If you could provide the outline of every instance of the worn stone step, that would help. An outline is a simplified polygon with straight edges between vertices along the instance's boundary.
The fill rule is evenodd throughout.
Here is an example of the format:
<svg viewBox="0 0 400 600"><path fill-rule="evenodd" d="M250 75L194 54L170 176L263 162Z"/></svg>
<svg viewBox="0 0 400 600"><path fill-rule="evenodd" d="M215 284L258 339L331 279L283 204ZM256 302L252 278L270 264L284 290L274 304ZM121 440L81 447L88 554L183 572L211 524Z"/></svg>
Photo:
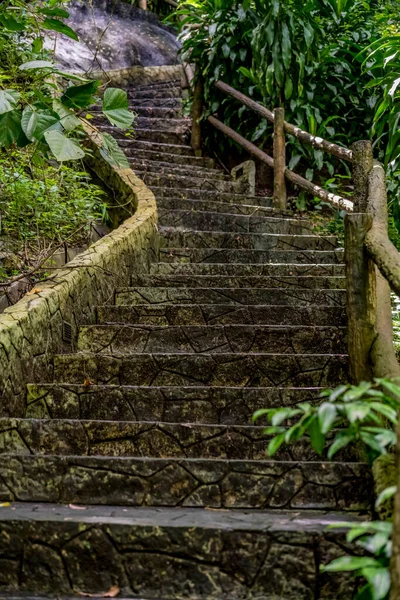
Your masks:
<svg viewBox="0 0 400 600"><path fill-rule="evenodd" d="M138 84L133 84L132 86L128 86L127 89L129 91L136 91L151 90L175 88L177 87L181 88L181 79L176 77L169 79L165 80L165 79Z"/></svg>
<svg viewBox="0 0 400 600"><path fill-rule="evenodd" d="M135 138L117 138L118 144L128 153L138 151L154 152L161 155L170 155L179 156L187 158L195 158L194 151L190 145L161 143L150 141L138 140Z"/></svg>
<svg viewBox="0 0 400 600"><path fill-rule="evenodd" d="M154 99L169 99L173 98L182 99L182 89L179 87L171 87L167 89L147 89L145 88L141 90L127 90L128 99L138 104L142 104L143 99L151 98Z"/></svg>
<svg viewBox="0 0 400 600"><path fill-rule="evenodd" d="M214 163L213 159L204 157L188 156L182 154L172 153L166 153L162 151L142 149L132 144L124 146L124 151L127 156L140 160L158 161L170 165L180 165L183 169L187 166L195 168L201 167L207 169L214 169ZM179 202L183 202L180 199Z"/></svg>
<svg viewBox="0 0 400 600"><path fill-rule="evenodd" d="M159 108L157 107L166 108L182 108L182 98L178 96L172 97L146 97L141 95L140 98L134 98L130 93L131 102L134 111L137 106L144 107L150 107Z"/></svg>
<svg viewBox="0 0 400 600"><path fill-rule="evenodd" d="M97 307L97 320L99 324L130 323L164 325L202 325L235 324L286 325L329 325L333 323L339 326L345 325L347 321L345 306L341 307L321 305L299 305L294 311L292 305L258 305L240 306L229 304L219 304L199 305L165 303L160 305L141 304Z"/></svg>
<svg viewBox="0 0 400 600"><path fill-rule="evenodd" d="M189 136L188 132L182 132L159 130L153 130L146 128L135 127L134 134L134 140L147 141L165 144L168 145L177 145L181 144L186 146L189 140ZM121 136L121 131L113 126L106 125L102 125L97 128L103 132L108 133L118 140Z"/></svg>
<svg viewBox="0 0 400 600"><path fill-rule="evenodd" d="M176 188L181 189L188 189L201 187L201 189L218 192L234 194L246 193L250 186L245 182L236 182L232 180L223 180L215 179L213 175L206 178L201 177L200 173L196 178L192 175L181 175L146 172L141 178L150 186L174 188L176 196Z"/></svg>
<svg viewBox="0 0 400 600"><path fill-rule="evenodd" d="M162 287L155 288L151 287L138 287L136 288L122 288L117 290L115 294L115 303L119 305L156 304L173 303L184 304L208 304L257 305L261 304L295 306L312 304L316 305L337 306L345 307L346 295L345 290L305 289L287 288L206 288Z"/></svg>
<svg viewBox="0 0 400 600"><path fill-rule="evenodd" d="M138 287L136 288L122 288L117 290L115 294L115 303L119 305L156 304L173 303L184 304L208 304L257 305L263 304L292 306L307 305L308 304L345 307L346 291L342 289L335 289L331 290L321 289L271 288L219 288L151 287Z"/></svg>
<svg viewBox="0 0 400 600"><path fill-rule="evenodd" d="M135 171L142 179L142 175L147 173L158 174L187 176L191 174L195 177L199 178L200 176L213 180L232 181L230 177L223 172L216 169L211 169L198 165L178 165L165 162L162 157L161 161L156 161L139 158L129 158L129 163L133 171Z"/></svg>
<svg viewBox="0 0 400 600"><path fill-rule="evenodd" d="M142 117L162 119L178 119L183 117L181 104L176 102L174 106L158 105L160 106L149 106L143 105L140 101L140 104L134 104L130 106L130 109L138 115Z"/></svg>
<svg viewBox="0 0 400 600"><path fill-rule="evenodd" d="M312 251L313 250L329 250L334 251L337 247L337 238L333 236L299 235L294 235L263 233L241 233L218 231L184 230L172 227L159 227L162 247L179 248L193 248L208 249L212 248L221 249L282 250Z"/></svg>
<svg viewBox="0 0 400 600"><path fill-rule="evenodd" d="M245 325L184 326L130 325L92 325L79 328L78 351L127 356L141 352L151 353L168 352L189 354L194 353L217 353L230 352L249 353L270 352L296 354L317 353L325 354L329 353L340 354L346 352L345 328L334 326L324 327Z"/></svg>
<svg viewBox="0 0 400 600"><path fill-rule="evenodd" d="M250 203L248 205L245 197L243 201L246 204L237 204L207 200L175 198L163 197L159 196L157 200L157 204L160 213L167 210L198 211L205 211L222 214L226 213L229 215L233 214L237 215L273 217L278 219L281 218L291 218L295 215L290 211L280 211L269 206L256 206Z"/></svg>
<svg viewBox="0 0 400 600"><path fill-rule="evenodd" d="M0 418L0 455L3 461L3 456L84 456L156 458L180 458L216 460L241 460L262 461L266 460L266 450L270 437L266 435L262 426L155 422L102 420L46 419L36 419ZM283 444L274 456L274 462L286 461L305 462L321 460L307 439L303 439L296 444L287 446ZM357 449L350 447L337 456L337 460L353 464L359 462ZM3 486L0 480L0 495Z"/></svg>
<svg viewBox="0 0 400 600"><path fill-rule="evenodd" d="M346 355L321 355L315 354L299 355L262 353L249 355L234 353L200 354L148 354L142 353L128 357L87 354L59 355L54 356L54 382L83 384L85 382L99 384L150 386L182 386L275 387L321 387L334 386L347 380L347 368L348 360Z"/></svg>
<svg viewBox="0 0 400 600"><path fill-rule="evenodd" d="M179 507L206 507L218 509L258 509L367 511L371 509L373 484L368 466L362 463L223 460L125 457L81 456L61 456L15 455L3 454L0 466L0 501L7 502L19 501L103 505Z"/></svg>
<svg viewBox="0 0 400 600"><path fill-rule="evenodd" d="M116 586L125 598L143 598L154 600L162 595L165 600L172 600L176 598L222 600L237 598L272 600L283 598L294 600L323 599L348 600L355 592L357 583L350 573L320 573L320 565L346 553L345 531L328 529L328 525L345 521L357 523L358 516L328 511L221 511L185 508L149 508L87 505L83 510L57 504L13 503L8 507L2 508L0 516L0 549L3 565L0 587L2 593L10 592L10 596L35 590L37 594L49 594L52 599L60 595L100 594Z"/></svg>
<svg viewBox="0 0 400 600"><path fill-rule="evenodd" d="M172 274L160 275L137 275L132 278L131 284L133 288L138 287L166 287L213 288L219 287L224 288L262 288L307 289L317 289L321 290L336 289L345 289L346 285L346 278L343 276L317 276L313 275L287 276L275 276L259 275L255 276L231 275L201 275L196 273L179 275Z"/></svg>
<svg viewBox="0 0 400 600"><path fill-rule="evenodd" d="M165 247L160 249L159 253L161 262L179 263L224 263L289 264L342 264L344 261L344 252L341 250L260 250L237 248L233 249L223 248L205 248Z"/></svg>
<svg viewBox="0 0 400 600"><path fill-rule="evenodd" d="M185 187L184 185L178 189L154 185L150 185L150 187L157 198L168 198L197 199L208 202L208 200L222 202L230 204L242 203L248 205L272 207L272 197L268 196L251 196L249 193L237 191L225 192L214 189L210 190L203 186L200 188Z"/></svg>
<svg viewBox="0 0 400 600"><path fill-rule="evenodd" d="M250 216L225 212L225 214L218 212L195 210L164 209L160 207L158 211L160 225L164 227L179 227L197 230L212 231L219 231L243 233L264 233L294 235L302 235L313 234L313 226L310 221L303 219L292 219L283 217L267 216L265 214L249 215Z"/></svg>
<svg viewBox="0 0 400 600"><path fill-rule="evenodd" d="M144 129L152 131L158 131L169 132L179 134L186 134L190 131L191 123L191 119L180 117L182 118L168 118L168 119L148 117L138 116L135 121L134 128L134 134L136 138L136 131ZM101 114L93 117L92 122L98 126L101 131L104 128L109 128L109 126Z"/></svg>
<svg viewBox="0 0 400 600"><path fill-rule="evenodd" d="M86 386L72 384L29 384L25 414L20 416L27 418L82 419L128 421L158 421L178 423L249 425L255 411L259 409L294 405L300 402L320 402L321 388L244 388L176 387L157 387L90 385Z"/></svg>
<svg viewBox="0 0 400 600"><path fill-rule="evenodd" d="M152 263L150 266L150 275L186 275L213 276L217 275L221 276L268 277L310 276L343 277L345 274L345 264L272 264L218 263L164 263Z"/></svg>

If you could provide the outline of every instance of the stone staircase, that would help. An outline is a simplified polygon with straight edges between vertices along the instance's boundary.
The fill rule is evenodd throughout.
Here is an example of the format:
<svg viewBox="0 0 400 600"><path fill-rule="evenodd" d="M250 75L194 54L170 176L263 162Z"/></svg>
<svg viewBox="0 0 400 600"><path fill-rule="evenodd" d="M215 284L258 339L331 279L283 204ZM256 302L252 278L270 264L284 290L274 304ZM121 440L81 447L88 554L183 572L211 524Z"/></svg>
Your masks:
<svg viewBox="0 0 400 600"><path fill-rule="evenodd" d="M273 460L267 459L264 426L252 426L251 417L256 409L316 400L322 388L346 382L347 362L343 253L334 237L314 236L310 222L272 209L270 197L251 197L244 182L233 182L207 158L197 158L187 144L190 122L181 116L181 89L176 81L129 89L130 100L138 116L135 140L120 140L136 173L154 190L159 208L161 248L159 262L152 265L150 273L134 275L131 288L116 289L114 305L98 306L98 324L81 328L77 354L54 356L54 383L29 385L26 418L0 419L0 501L12 505L0 507L0 597L12 600L46 598L73 599L87 595L154 600L272 600L351 599L354 585L348 576L321 574L318 567L347 550L342 532L326 531L327 524L358 518L370 511L372 484L368 468L347 451L334 462L319 459L306 442L282 448Z"/></svg>

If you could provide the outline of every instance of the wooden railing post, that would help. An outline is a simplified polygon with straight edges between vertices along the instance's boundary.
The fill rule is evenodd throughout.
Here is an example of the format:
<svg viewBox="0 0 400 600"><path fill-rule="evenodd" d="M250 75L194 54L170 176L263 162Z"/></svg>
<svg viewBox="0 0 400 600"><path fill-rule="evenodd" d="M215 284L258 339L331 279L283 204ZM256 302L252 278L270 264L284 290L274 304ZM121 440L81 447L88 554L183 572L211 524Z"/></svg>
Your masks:
<svg viewBox="0 0 400 600"><path fill-rule="evenodd" d="M201 127L201 123L200 121L203 113L204 95L204 84L201 76L198 72L194 92L192 114L192 122L191 145L195 152L196 156L201 156L202 152Z"/></svg>
<svg viewBox="0 0 400 600"><path fill-rule="evenodd" d="M147 0L138 0L138 7L143 10L147 10Z"/></svg>
<svg viewBox="0 0 400 600"><path fill-rule="evenodd" d="M285 175L286 165L285 132L285 114L283 108L274 108L274 131L273 148L274 170L274 192L273 196L274 206L285 211L287 204L287 199Z"/></svg>
<svg viewBox="0 0 400 600"><path fill-rule="evenodd" d="M364 213L354 213L345 215L345 249L348 331L348 347L350 378L353 383L357 384L363 381L372 381L373 375L373 367L371 361L371 350L376 337L376 278L374 265L368 256L364 246L365 237L372 225L373 220L371 215Z"/></svg>
<svg viewBox="0 0 400 600"><path fill-rule="evenodd" d="M367 212L369 189L369 176L373 166L373 155L371 142L368 140L361 140L356 142L352 145L353 161L353 173L354 195L353 199L354 205L354 212Z"/></svg>

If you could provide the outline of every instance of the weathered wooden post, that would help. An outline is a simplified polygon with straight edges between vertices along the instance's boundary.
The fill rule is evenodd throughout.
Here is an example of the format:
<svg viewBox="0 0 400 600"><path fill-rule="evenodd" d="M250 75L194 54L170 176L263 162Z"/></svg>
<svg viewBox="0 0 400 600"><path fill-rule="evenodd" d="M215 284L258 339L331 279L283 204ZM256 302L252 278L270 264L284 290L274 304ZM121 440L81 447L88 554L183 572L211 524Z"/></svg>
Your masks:
<svg viewBox="0 0 400 600"><path fill-rule="evenodd" d="M274 206L285 211L287 204L287 199L285 175L286 163L285 135L284 122L284 108L276 108L274 111L274 132L273 147L274 169L274 191L273 198Z"/></svg>
<svg viewBox="0 0 400 600"><path fill-rule="evenodd" d="M354 193L353 197L354 207L354 212L366 212L368 204L369 182L369 176L373 166L373 155L371 142L368 140L361 140L356 142L352 145L353 161L353 175Z"/></svg>
<svg viewBox="0 0 400 600"><path fill-rule="evenodd" d="M351 381L356 384L362 381L372 381L373 373L370 352L376 337L376 284L375 267L366 252L364 245L365 237L372 225L373 218L365 213L354 213L345 215L345 250L348 332L349 373Z"/></svg>
<svg viewBox="0 0 400 600"><path fill-rule="evenodd" d="M196 156L201 156L202 152L201 127L201 119L203 112L204 85L202 77L198 71L194 91L192 114L192 122L191 145L195 152Z"/></svg>
<svg viewBox="0 0 400 600"><path fill-rule="evenodd" d="M138 0L138 7L143 10L147 10L147 0Z"/></svg>

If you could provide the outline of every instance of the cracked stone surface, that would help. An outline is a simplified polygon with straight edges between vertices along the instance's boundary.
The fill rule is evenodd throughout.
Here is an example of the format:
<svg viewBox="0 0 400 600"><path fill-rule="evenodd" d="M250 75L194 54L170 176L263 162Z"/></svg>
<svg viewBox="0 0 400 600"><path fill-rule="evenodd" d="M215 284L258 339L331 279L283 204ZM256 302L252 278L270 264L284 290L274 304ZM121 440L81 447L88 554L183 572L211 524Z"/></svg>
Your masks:
<svg viewBox="0 0 400 600"><path fill-rule="evenodd" d="M137 177L129 169L116 173L100 169L118 199L137 210L134 216L80 257L83 267L63 272L0 320L8 325L5 335L0 327L0 383L6 382L0 401L0 600L76 600L86 595L102 596L115 586L124 600L349 600L356 586L350 574L321 574L319 566L356 548L347 545L343 530L326 530L328 525L345 521L356 522L371 512L373 483L370 471L357 447L340 450L332 463L315 452L306 438L293 445L282 445L272 460L267 455L266 421L251 422L256 409L320 402L321 390L347 381L344 255L334 236L314 235L313 223L288 211L274 211L271 196L250 196L248 181L234 182L208 158L196 157L189 145L190 121L181 114L181 66L127 69L109 74L113 83L127 87L130 105L138 114L134 139L119 140ZM72 325L72 347L61 341L66 321ZM101 129L119 138L119 132L99 121ZM159 218L156 226L155 193Z"/></svg>

